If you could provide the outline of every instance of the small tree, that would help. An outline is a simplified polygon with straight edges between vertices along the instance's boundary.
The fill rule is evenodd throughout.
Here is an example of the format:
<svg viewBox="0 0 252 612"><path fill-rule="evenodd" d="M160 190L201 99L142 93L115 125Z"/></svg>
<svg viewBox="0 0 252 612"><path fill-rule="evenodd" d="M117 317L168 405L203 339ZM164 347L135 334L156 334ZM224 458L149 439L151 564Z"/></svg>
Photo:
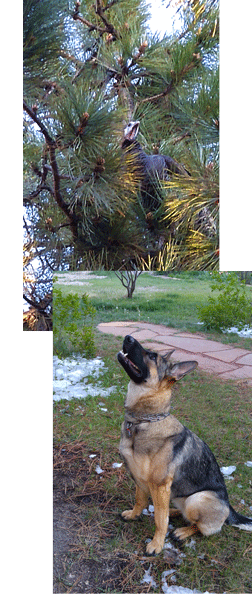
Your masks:
<svg viewBox="0 0 252 612"><path fill-rule="evenodd" d="M137 279L142 272L138 270L118 270L120 271L115 271L116 276L118 277L122 284L127 290L127 297L131 299L133 295L133 293L135 289Z"/></svg>

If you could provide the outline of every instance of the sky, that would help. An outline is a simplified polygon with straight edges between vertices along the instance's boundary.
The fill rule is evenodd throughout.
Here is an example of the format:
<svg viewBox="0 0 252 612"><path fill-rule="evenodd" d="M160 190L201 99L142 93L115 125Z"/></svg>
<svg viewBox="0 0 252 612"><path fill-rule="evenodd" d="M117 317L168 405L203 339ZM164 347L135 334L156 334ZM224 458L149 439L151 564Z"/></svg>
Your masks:
<svg viewBox="0 0 252 612"><path fill-rule="evenodd" d="M163 36L166 32L170 33L172 29L172 24L176 11L176 7L170 7L166 8L168 1L164 3L160 0L148 0L150 1L152 16L150 20L150 24L152 31L160 33ZM177 16L175 18L175 27L177 28L179 25L179 20Z"/></svg>

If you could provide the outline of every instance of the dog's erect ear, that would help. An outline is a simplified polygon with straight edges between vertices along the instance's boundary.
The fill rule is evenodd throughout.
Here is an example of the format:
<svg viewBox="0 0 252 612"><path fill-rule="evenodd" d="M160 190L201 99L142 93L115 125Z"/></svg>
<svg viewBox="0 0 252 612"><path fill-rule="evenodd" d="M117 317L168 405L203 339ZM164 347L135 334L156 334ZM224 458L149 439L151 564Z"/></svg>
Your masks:
<svg viewBox="0 0 252 612"><path fill-rule="evenodd" d="M197 361L187 361L185 362L175 363L172 367L169 372L170 376L176 380L180 379L188 373L193 370L197 367L198 363Z"/></svg>
<svg viewBox="0 0 252 612"><path fill-rule="evenodd" d="M172 349L172 350L166 353L163 357L166 361L168 361L171 355L175 350L176 349Z"/></svg>

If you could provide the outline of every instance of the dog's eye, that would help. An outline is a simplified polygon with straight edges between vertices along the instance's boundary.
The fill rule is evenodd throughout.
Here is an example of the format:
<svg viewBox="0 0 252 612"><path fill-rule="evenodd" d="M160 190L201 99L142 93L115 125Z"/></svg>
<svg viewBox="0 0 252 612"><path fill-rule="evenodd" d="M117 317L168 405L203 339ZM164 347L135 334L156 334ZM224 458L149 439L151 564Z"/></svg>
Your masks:
<svg viewBox="0 0 252 612"><path fill-rule="evenodd" d="M156 361L156 354L154 353L149 353L149 358L152 360Z"/></svg>

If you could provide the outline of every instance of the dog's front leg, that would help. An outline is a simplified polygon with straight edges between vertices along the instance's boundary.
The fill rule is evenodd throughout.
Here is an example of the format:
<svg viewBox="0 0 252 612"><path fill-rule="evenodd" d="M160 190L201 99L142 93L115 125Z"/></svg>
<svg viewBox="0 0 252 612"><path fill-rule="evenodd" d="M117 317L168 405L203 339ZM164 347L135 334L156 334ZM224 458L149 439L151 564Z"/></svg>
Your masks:
<svg viewBox="0 0 252 612"><path fill-rule="evenodd" d="M160 553L164 545L164 542L168 527L169 521L169 510L170 492L171 482L169 482L164 485L157 485L148 483L154 506L154 517L156 526L156 530L153 538L151 542L147 544L146 551L149 554Z"/></svg>
<svg viewBox="0 0 252 612"><path fill-rule="evenodd" d="M132 510L123 511L121 515L123 519L128 520L134 520L134 519L139 517L142 511L146 507L148 500L148 493L143 490L137 485L136 486L136 492L135 497L136 499L135 504Z"/></svg>

